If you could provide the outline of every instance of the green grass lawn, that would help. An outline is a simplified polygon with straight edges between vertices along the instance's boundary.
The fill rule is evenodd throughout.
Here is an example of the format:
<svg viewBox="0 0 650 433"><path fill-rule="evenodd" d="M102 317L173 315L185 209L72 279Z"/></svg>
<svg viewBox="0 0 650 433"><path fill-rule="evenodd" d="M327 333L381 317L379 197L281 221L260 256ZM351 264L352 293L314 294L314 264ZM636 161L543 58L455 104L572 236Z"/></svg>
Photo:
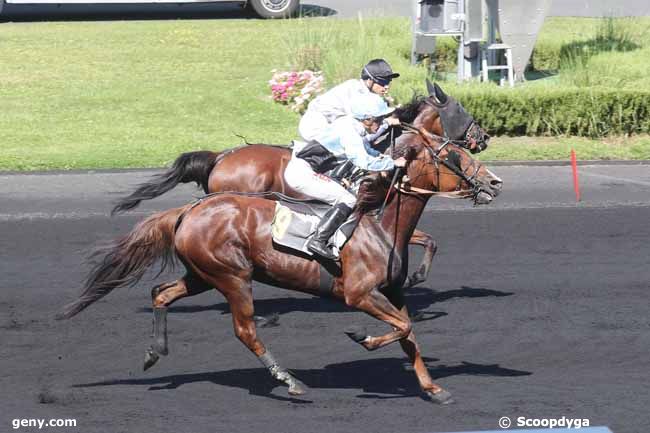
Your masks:
<svg viewBox="0 0 650 433"><path fill-rule="evenodd" d="M267 82L273 69L286 69L294 64L321 67L330 84L358 75L360 67L370 58L385 57L402 75L391 92L401 101L408 99L414 90L423 93L427 69L409 66L410 29L408 20L387 18L376 20L330 20L318 19L272 21L252 20L196 20L124 22L0 23L0 170L24 170L131 167L156 167L168 164L184 151L203 149L218 150L241 143L240 133L250 142L287 143L297 135L298 115L270 100ZM484 159L566 159L566 148L582 145L584 158L650 158L650 140L646 137L606 140L569 139L495 138ZM647 84L647 75L639 72L648 60L640 60L626 70ZM452 94L460 87L449 82L445 88Z"/></svg>
<svg viewBox="0 0 650 433"><path fill-rule="evenodd" d="M478 155L478 159L483 161L514 160L518 161L529 160L569 160L571 149L574 149L579 160L650 160L650 136L642 135L631 137L614 137L602 139L591 139L584 137L498 137L492 139L488 150Z"/></svg>
<svg viewBox="0 0 650 433"><path fill-rule="evenodd" d="M287 142L293 137L298 117L284 107L273 104L268 97L267 82L282 50L282 32L273 30L272 22L262 21L157 21L133 22L0 24L0 131L0 169L27 169L161 166L170 162L181 152L193 149L219 149L241 143L235 134L245 135L248 140L275 143Z"/></svg>

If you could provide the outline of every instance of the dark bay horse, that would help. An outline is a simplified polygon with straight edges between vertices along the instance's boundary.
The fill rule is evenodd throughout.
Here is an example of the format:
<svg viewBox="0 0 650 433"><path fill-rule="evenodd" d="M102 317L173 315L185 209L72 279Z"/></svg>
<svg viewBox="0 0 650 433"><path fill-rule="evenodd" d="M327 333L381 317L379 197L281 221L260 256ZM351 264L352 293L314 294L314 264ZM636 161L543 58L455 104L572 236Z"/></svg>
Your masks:
<svg viewBox="0 0 650 433"><path fill-rule="evenodd" d="M196 182L206 193L223 192L278 192L297 198L305 198L284 183L284 170L291 157L291 151L288 147L259 144L252 144L218 153L207 151L192 152L181 155L168 171L139 186L133 193L119 201L112 210L113 215L136 207L141 201L155 198L170 190L180 183ZM429 98L415 97L411 103L396 111L401 121L411 123L416 127L440 136L446 136L474 152L479 152L487 147L489 137L455 99L445 94L441 88L427 80ZM414 273L405 280L405 287L410 287L425 281L428 275L437 247L435 241L426 233L415 230L410 240L409 244L422 246L425 251L421 264Z"/></svg>
<svg viewBox="0 0 650 433"><path fill-rule="evenodd" d="M80 298L65 307L58 318L70 318L118 287L136 284L152 264L162 258L162 268L177 256L186 268L186 276L152 290L155 327L155 351L167 355L166 308L176 300L215 288L224 295L230 306L235 334L260 360L274 378L287 385L289 394L298 395L306 392L306 387L278 362L256 334L252 288L252 280L319 296L320 267L318 261L275 249L271 238L271 224L276 202L243 194L223 193L209 196L192 204L158 213L141 222L126 236L107 249L103 258L92 271ZM408 257L407 245L430 195L439 192L464 190L471 196L489 194L488 202L501 191L501 181L477 161L457 146L448 142L433 142L420 135L411 134L400 137L393 153L394 157L403 156L407 159L406 176L392 189L385 178L377 175L362 184L358 208L360 222L341 254L341 273L335 280L332 296L386 323L392 329L384 335L371 336L361 329L346 329L349 337L369 351L398 341L411 361L424 396L440 404L451 402L451 394L433 382L421 355L404 301L402 285L406 276ZM379 217L372 214L386 196L389 202Z"/></svg>

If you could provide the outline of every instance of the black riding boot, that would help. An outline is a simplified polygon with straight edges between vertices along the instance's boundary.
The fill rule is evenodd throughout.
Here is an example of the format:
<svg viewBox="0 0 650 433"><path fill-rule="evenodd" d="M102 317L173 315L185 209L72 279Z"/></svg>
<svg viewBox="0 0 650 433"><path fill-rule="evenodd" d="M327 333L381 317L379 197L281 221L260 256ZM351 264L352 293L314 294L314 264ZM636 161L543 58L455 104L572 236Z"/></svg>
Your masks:
<svg viewBox="0 0 650 433"><path fill-rule="evenodd" d="M327 212L322 219L319 224L314 235L307 245L307 248L312 252L324 258L331 260L336 260L336 257L327 245L329 239L335 232L346 220L353 210L345 204L339 203Z"/></svg>

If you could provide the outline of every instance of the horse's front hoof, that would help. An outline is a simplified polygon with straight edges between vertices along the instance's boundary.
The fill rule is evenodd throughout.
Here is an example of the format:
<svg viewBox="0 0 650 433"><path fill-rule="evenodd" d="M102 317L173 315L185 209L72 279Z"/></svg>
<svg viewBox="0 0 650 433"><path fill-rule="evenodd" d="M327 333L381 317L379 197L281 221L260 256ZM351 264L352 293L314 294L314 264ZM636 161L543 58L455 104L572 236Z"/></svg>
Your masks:
<svg viewBox="0 0 650 433"><path fill-rule="evenodd" d="M451 404L455 402L452 397L451 393L443 389L439 390L441 391L435 393L431 391L426 391L425 393L427 398L432 402L438 404L444 405Z"/></svg>
<svg viewBox="0 0 650 433"><path fill-rule="evenodd" d="M308 389L307 386L300 381L294 378L289 385L288 394L296 396L298 395L302 395L306 394Z"/></svg>
<svg viewBox="0 0 650 433"><path fill-rule="evenodd" d="M145 351L145 358L143 368L144 371L146 371L154 365L155 365L160 358L158 354L151 347Z"/></svg>

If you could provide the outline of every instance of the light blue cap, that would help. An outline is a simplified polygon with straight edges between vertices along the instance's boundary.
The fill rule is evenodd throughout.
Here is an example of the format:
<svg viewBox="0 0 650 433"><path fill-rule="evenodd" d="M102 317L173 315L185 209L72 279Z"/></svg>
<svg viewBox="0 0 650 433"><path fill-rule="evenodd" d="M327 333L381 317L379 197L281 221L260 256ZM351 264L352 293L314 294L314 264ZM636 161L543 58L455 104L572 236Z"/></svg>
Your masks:
<svg viewBox="0 0 650 433"><path fill-rule="evenodd" d="M386 116L390 114L394 111L394 108L388 106L385 100L378 95L370 93L370 94L361 95L353 100L351 104L351 112L354 118L361 120L372 118L377 118Z"/></svg>

